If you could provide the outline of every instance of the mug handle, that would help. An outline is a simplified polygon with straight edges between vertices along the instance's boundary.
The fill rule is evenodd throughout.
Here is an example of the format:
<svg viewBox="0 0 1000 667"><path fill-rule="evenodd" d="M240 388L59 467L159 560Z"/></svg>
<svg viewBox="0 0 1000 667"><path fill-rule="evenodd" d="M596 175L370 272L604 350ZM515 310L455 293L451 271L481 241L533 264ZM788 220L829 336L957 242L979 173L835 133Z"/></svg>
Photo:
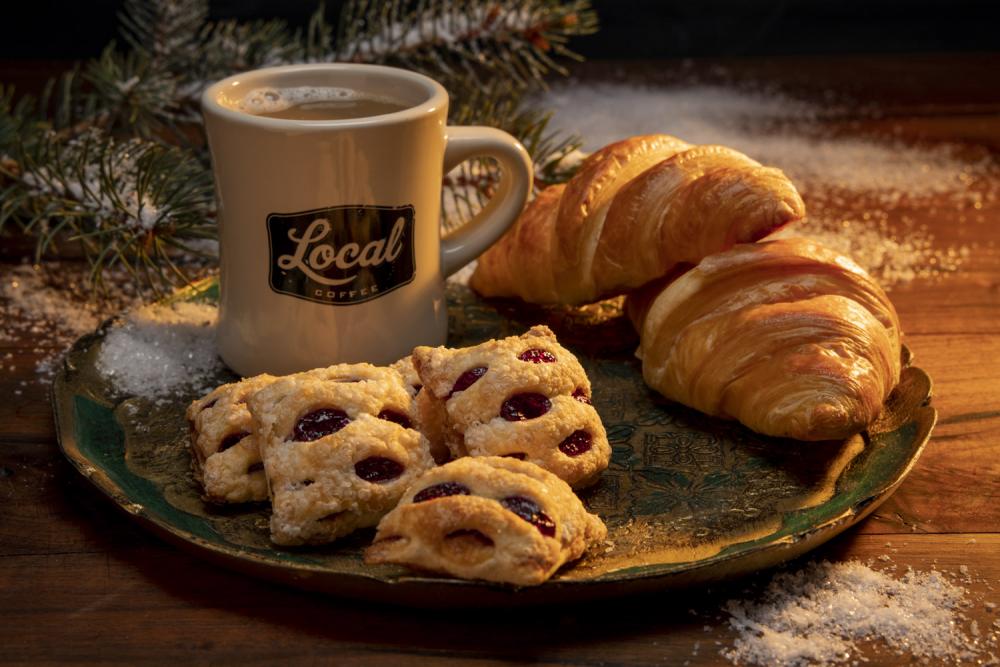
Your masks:
<svg viewBox="0 0 1000 667"><path fill-rule="evenodd" d="M501 237L517 218L526 203L533 177L532 162L526 150L514 137L498 129L482 126L446 127L447 143L444 158L444 172L447 173L460 163L474 157L493 157L499 162L501 176L497 191L481 211L464 225L442 239L442 273L447 277L477 257Z"/></svg>

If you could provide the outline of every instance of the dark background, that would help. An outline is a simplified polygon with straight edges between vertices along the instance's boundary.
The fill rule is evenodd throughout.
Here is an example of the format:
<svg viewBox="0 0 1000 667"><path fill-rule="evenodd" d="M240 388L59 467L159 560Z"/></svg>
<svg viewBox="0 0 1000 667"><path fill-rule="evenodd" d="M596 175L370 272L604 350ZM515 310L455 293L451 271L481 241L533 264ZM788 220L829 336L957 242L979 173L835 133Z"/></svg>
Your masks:
<svg viewBox="0 0 1000 667"><path fill-rule="evenodd" d="M668 57L993 50L1000 50L1000 0L595 0L602 30L595 36L574 40L573 47L589 58L645 58ZM6 0L0 14L0 59L75 59L95 56L116 34L119 2L107 0L85 2ZM284 18L296 25L303 25L316 6L315 0L224 0L211 3L211 18ZM331 20L338 16L341 0L327 0L326 7Z"/></svg>

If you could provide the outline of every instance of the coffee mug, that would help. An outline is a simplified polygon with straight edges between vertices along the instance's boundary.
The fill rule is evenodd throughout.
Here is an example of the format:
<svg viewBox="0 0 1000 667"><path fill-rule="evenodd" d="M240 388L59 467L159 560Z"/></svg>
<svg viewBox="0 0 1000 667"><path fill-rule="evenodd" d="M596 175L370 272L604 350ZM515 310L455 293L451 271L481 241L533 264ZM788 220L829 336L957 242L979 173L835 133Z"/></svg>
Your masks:
<svg viewBox="0 0 1000 667"><path fill-rule="evenodd" d="M217 338L220 355L231 368L245 376L264 372L283 374L336 363L368 362L385 365L410 353L416 345L443 345L448 334L444 279L480 254L508 229L526 202L532 178L531 160L522 145L509 134L489 127L447 127L448 94L440 84L418 73L389 67L352 64L320 64L267 68L233 76L207 87L201 100L217 189L220 248L220 307ZM275 118L247 112L244 97L262 90L336 90L394 102L398 111L365 117L322 120ZM473 157L491 157L499 163L501 177L495 193L482 210L458 230L442 239L439 220L443 174Z"/></svg>

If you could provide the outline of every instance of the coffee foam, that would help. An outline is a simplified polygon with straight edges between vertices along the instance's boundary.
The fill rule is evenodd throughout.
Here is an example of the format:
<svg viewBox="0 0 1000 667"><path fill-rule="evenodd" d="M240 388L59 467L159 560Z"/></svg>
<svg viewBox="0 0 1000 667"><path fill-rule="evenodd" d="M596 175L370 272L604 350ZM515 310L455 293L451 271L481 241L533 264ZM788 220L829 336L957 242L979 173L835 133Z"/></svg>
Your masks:
<svg viewBox="0 0 1000 667"><path fill-rule="evenodd" d="M352 89L334 87L302 86L281 88L265 87L254 89L247 93L239 103L239 110L252 114L263 114L280 112L295 106L310 103L335 102L350 102L364 100L391 102L388 98L362 93Z"/></svg>

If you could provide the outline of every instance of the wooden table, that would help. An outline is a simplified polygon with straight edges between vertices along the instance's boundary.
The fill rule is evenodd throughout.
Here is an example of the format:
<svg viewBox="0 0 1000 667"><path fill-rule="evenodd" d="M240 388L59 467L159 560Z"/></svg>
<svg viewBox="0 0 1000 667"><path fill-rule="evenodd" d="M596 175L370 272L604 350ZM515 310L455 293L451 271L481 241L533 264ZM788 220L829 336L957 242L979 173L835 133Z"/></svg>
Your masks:
<svg viewBox="0 0 1000 667"><path fill-rule="evenodd" d="M0 578L0 662L156 662L409 663L490 663L513 659L565 664L719 664L718 649L734 639L719 611L719 602L739 593L744 582L710 591L700 590L565 609L432 613L346 602L267 584L203 563L145 533L103 499L65 462L56 445L47 387L33 381L34 342L24 339L0 344L0 356L10 351L15 371L0 374ZM977 243L978 247L960 271L935 284L920 280L892 292L910 348L935 382L934 402L941 418L923 457L899 490L869 519L814 554L827 559L871 559L887 553L899 567L957 569L967 564L973 593L1000 603L1000 504L1000 257L1000 201L985 202L982 223L958 224L946 209L923 218L942 245ZM967 54L755 60L722 63L735 78L749 76L814 95L830 88L881 104L883 117L849 124L851 131L864 132L896 126L904 137L974 142L1000 153L1000 54ZM680 63L639 64L653 77L673 75ZM987 629L1000 615L979 605L968 613ZM875 664L896 664L898 658L874 650ZM597 76L611 66L592 64L583 74ZM701 62L688 69L709 73L717 63Z"/></svg>

